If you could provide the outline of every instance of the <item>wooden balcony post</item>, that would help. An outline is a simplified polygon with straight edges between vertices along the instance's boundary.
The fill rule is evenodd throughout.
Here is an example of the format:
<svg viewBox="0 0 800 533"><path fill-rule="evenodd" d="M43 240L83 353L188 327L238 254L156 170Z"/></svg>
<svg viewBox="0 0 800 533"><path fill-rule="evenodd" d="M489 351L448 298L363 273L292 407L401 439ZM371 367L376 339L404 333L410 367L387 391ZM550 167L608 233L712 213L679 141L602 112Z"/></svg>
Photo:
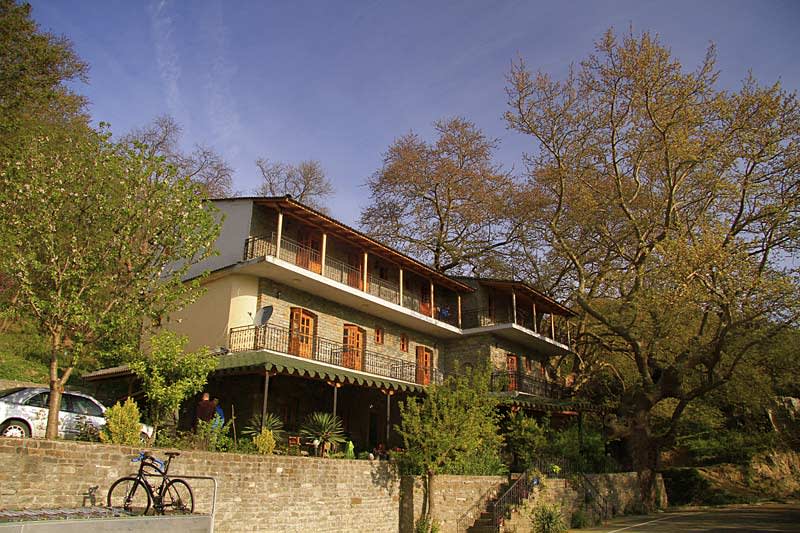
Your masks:
<svg viewBox="0 0 800 533"><path fill-rule="evenodd" d="M387 400L386 409L386 439L385 446L388 450L388 444L390 433L390 427L391 405L391 397L394 393L394 391L388 388L386 391Z"/></svg>
<svg viewBox="0 0 800 533"><path fill-rule="evenodd" d="M538 333L538 326L537 324L538 322L536 309L535 300L532 305L533 319L533 329L535 333Z"/></svg>
<svg viewBox="0 0 800 533"><path fill-rule="evenodd" d="M403 280L404 278L403 274L403 270L401 266L399 269L399 305L404 307L403 298L404 287Z"/></svg>
<svg viewBox="0 0 800 533"><path fill-rule="evenodd" d="M322 232L321 255L321 273L324 277L325 273L326 262L327 246L327 233Z"/></svg>
<svg viewBox="0 0 800 533"><path fill-rule="evenodd" d="M363 255L363 268L362 283L363 291L368 292L368 285L367 287L368 280L368 253L365 251Z"/></svg>
<svg viewBox="0 0 800 533"><path fill-rule="evenodd" d="M435 313L434 308L435 310L434 295L434 284L432 280L430 282L430 314L431 318L435 318Z"/></svg>
<svg viewBox="0 0 800 533"><path fill-rule="evenodd" d="M264 421L266 417L267 409L268 395L269 389L270 373L265 371L265 377L263 394L262 405L261 429L263 429Z"/></svg>
<svg viewBox="0 0 800 533"><path fill-rule="evenodd" d="M280 252L282 236L283 222L283 213L279 209L278 214L277 227L276 246L275 257L280 259Z"/></svg>
<svg viewBox="0 0 800 533"><path fill-rule="evenodd" d="M457 304L458 322L458 326L461 330L462 326L462 308L461 295L457 293Z"/></svg>
<svg viewBox="0 0 800 533"><path fill-rule="evenodd" d="M515 291L512 287L512 313L513 323L517 325L517 315L516 296Z"/></svg>
<svg viewBox="0 0 800 533"><path fill-rule="evenodd" d="M567 346L571 348L571 338L570 325L570 321L566 320L567 343Z"/></svg>
<svg viewBox="0 0 800 533"><path fill-rule="evenodd" d="M550 315L551 319L551 337L554 341L555 339L555 326L554 315L551 311Z"/></svg>

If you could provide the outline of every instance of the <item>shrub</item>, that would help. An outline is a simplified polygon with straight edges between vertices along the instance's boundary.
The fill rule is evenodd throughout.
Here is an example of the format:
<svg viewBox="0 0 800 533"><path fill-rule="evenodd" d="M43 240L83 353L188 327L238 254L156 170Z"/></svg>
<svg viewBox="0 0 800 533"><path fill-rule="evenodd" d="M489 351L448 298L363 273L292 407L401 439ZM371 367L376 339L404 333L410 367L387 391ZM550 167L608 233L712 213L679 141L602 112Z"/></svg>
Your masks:
<svg viewBox="0 0 800 533"><path fill-rule="evenodd" d="M252 438L254 438L261 433L262 429L267 429L271 432L273 437L276 442L281 442L285 440L285 433L283 430L283 422L278 416L272 413L267 413L262 425L262 418L261 414L256 414L249 419L248 423L242 430L242 435Z"/></svg>
<svg viewBox="0 0 800 533"><path fill-rule="evenodd" d="M533 508L532 515L533 533L564 533L567 531L561 511L557 505L539 504Z"/></svg>
<svg viewBox="0 0 800 533"><path fill-rule="evenodd" d="M326 412L314 412L308 416L300 431L301 436L312 439L316 442L317 454L324 456L333 451L336 445L345 442L345 438L341 419L337 416Z"/></svg>
<svg viewBox="0 0 800 533"><path fill-rule="evenodd" d="M99 436L101 441L106 443L136 446L141 443L141 430L140 413L137 405L131 398L127 398L124 404L117 403L113 406L107 409L104 414L106 420L106 424L102 429Z"/></svg>
<svg viewBox="0 0 800 533"><path fill-rule="evenodd" d="M271 431L265 427L262 431L251 440L259 453L263 455L268 455L274 452L276 443Z"/></svg>
<svg viewBox="0 0 800 533"><path fill-rule="evenodd" d="M194 434L190 436L190 447L196 449L201 449L207 451L227 451L233 448L234 443L230 435L231 420L223 424L219 416L215 415L213 419L207 422L198 419Z"/></svg>
<svg viewBox="0 0 800 533"><path fill-rule="evenodd" d="M575 529L581 529L586 527L590 524L584 508L577 509L572 515L570 522L570 528Z"/></svg>
<svg viewBox="0 0 800 533"><path fill-rule="evenodd" d="M436 521L431 519L431 517L426 515L422 517L416 522L415 527L415 533L439 533L441 528L440 529L440 524Z"/></svg>

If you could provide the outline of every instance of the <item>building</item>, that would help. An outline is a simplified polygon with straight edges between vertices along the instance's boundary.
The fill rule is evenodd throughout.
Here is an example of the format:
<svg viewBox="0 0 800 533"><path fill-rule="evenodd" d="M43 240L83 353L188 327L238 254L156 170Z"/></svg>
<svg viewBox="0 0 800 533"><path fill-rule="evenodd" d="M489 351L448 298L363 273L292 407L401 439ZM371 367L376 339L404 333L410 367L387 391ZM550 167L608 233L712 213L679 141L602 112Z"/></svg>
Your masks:
<svg viewBox="0 0 800 533"><path fill-rule="evenodd" d="M251 416L270 412L279 416L290 433L296 431L305 416L312 411L332 411L341 416L347 432L360 449L369 449L380 443L399 444L391 428L399 421L398 399L423 392L425 387L466 365L491 364L495 386L514 405L542 410L569 411L569 391L545 371L550 360L570 352L570 310L523 283L507 280L449 277L287 196L213 200L225 219L216 245L220 254L194 267L191 276L211 271L203 281L204 293L195 303L170 318L168 327L189 337L192 349L205 345L220 352L219 363L209 382L208 391L220 398L228 416L234 411L240 428ZM85 377L91 381L124 376L125 368L102 370Z"/></svg>

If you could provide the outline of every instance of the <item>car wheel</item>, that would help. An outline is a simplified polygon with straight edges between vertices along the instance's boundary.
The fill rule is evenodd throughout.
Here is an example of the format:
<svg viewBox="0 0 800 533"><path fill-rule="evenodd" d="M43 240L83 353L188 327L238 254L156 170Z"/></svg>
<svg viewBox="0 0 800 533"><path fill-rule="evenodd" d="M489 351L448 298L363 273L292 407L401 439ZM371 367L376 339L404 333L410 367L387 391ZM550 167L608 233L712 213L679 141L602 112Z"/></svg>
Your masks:
<svg viewBox="0 0 800 533"><path fill-rule="evenodd" d="M31 430L27 423L21 420L15 419L4 422L0 427L0 436L18 438L27 438L31 436Z"/></svg>

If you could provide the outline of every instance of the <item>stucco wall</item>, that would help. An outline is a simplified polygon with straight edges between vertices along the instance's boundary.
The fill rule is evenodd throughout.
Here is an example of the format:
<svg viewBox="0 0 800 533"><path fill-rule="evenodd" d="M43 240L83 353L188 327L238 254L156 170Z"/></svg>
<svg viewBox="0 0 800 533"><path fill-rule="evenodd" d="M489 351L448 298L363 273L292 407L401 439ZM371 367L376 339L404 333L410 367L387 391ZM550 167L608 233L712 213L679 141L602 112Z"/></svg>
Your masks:
<svg viewBox="0 0 800 533"><path fill-rule="evenodd" d="M215 242L214 246L220 254L209 258L191 268L187 277L193 277L207 270L211 271L234 264L243 259L245 241L249 235L253 205L252 200L240 199L231 199L229 200L214 201L214 206L218 211L218 219L223 221L219 236Z"/></svg>

